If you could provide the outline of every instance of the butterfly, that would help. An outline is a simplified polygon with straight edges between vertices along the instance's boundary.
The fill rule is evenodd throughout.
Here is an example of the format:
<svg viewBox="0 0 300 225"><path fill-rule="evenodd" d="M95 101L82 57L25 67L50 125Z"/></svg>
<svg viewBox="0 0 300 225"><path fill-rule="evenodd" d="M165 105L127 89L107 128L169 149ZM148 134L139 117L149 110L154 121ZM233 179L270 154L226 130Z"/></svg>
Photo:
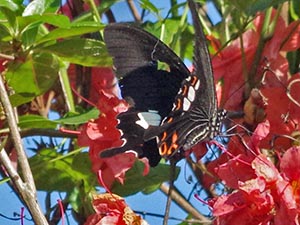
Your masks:
<svg viewBox="0 0 300 225"><path fill-rule="evenodd" d="M190 0L189 5L191 11L195 33L194 54L193 63L194 71L190 72L182 61L168 46L151 34L138 27L129 24L117 23L107 25L104 31L104 39L109 53L112 57L117 76L120 80L120 86L123 97L128 97L134 102L134 106L126 112L122 113L118 116L119 123L117 127L121 132L121 137L124 141L123 146L106 150L101 153L101 157L108 157L125 152L132 151L137 153L138 157L147 157L151 166L157 165L161 157L168 159L174 158L179 159L183 157L183 153L200 142L210 140L219 134L222 121L226 116L226 110L218 110L212 67L206 41L194 2ZM149 110L156 110L159 116L149 124ZM163 62L169 66L169 70L162 70L158 68L158 62ZM159 117L163 118L160 123Z"/></svg>

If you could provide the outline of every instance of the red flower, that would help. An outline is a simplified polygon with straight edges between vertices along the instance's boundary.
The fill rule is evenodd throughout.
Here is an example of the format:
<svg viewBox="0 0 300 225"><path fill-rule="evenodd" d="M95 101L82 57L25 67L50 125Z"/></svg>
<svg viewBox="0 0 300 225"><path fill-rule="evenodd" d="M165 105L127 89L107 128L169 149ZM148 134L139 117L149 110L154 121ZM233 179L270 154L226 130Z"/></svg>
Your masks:
<svg viewBox="0 0 300 225"><path fill-rule="evenodd" d="M116 116L121 112L127 111L127 103L123 100L119 99L113 95L107 94L101 90L99 93L98 108L101 113L98 119L89 122L82 127L82 131L78 138L79 145L84 146L89 146L89 152L90 158L92 162L92 170L96 173L98 173L98 170L102 170L103 179L108 187L113 183L114 179L118 179L122 183L127 170L132 167L135 161L135 157L134 154L123 154L112 157L111 158L103 159L99 156L100 152L107 148L116 147L120 146L122 143L120 131L116 128L117 122Z"/></svg>
<svg viewBox="0 0 300 225"><path fill-rule="evenodd" d="M270 221L285 221L286 224L297 224L297 211L295 199L293 195L292 187L288 182L284 180L275 166L262 155L260 155L253 160L252 167L254 169L256 177L244 182L239 182L237 190L231 194L217 198L210 202L210 203L213 208L213 214L218 217L215 224L232 224L230 225L240 224L242 220L244 224L269 224ZM280 218L283 212L288 212L285 219ZM276 224L280 224L279 222L275 223Z"/></svg>
<svg viewBox="0 0 300 225"><path fill-rule="evenodd" d="M260 37L262 34L262 26L264 19L264 14L259 14L254 21L255 30L249 30L244 33L241 38L243 39L243 46L241 47L239 39L234 40L230 45L225 48L217 55L213 58L212 62L216 79L218 80L222 78L224 82L223 89L223 94L221 104L224 107L229 110L242 110L244 101L243 94L245 91L245 83L249 82L248 74L251 69L257 49ZM289 51L298 49L300 47L299 30L299 22L291 23L288 27L280 16L277 21L273 36L265 43L257 71L255 75L251 78L255 81L263 79L266 87L281 87L286 84L288 76L288 60L281 55L281 51ZM219 45L215 39L213 45L216 49ZM274 16L276 11L274 9L272 21L276 18ZM265 71L266 62L269 71Z"/></svg>
<svg viewBox="0 0 300 225"><path fill-rule="evenodd" d="M241 48L239 40L235 40L228 46L212 59L212 64L216 80L223 78L224 80L222 97L221 106L225 107L228 110L238 110L242 109L242 97L244 89L243 87L245 80L243 77L243 72L245 73L243 66L243 61ZM245 57L246 69L250 68L251 64L253 60L259 38L259 35L255 32L250 30L243 34L243 40L244 44L243 48L245 53Z"/></svg>
<svg viewBox="0 0 300 225"><path fill-rule="evenodd" d="M104 194L94 195L92 204L94 209L96 213L88 217L88 218L84 225L140 225L147 225L148 223L139 216L134 213L125 203L124 199L114 194L108 194Z"/></svg>
<svg viewBox="0 0 300 225"><path fill-rule="evenodd" d="M124 182L125 172L131 168L135 162L137 156L133 153L124 153L108 158L100 158L100 152L109 148L121 146L123 142L120 138L122 133L116 128L118 122L116 118L118 114L127 110L128 106L127 102L118 98L114 95L99 91L99 97L98 104L97 106L101 113L98 119L89 122L82 127L81 132L78 138L78 144L82 146L89 146L89 155L92 162L92 169L97 175L99 170L101 170L102 179L107 187L111 186L115 179L122 183ZM142 159L141 160L145 165L144 175L148 174L149 167L148 162ZM99 181L100 185L103 181Z"/></svg>
<svg viewBox="0 0 300 225"><path fill-rule="evenodd" d="M269 131L269 123L267 120L266 122L259 124L256 129L250 137L243 137L243 142L241 142L241 138L237 136L231 137L227 150L225 151L216 159L207 163L206 168L209 173L205 173L203 176L203 183L204 187L208 188L219 179L224 180L229 187L236 188L237 182L247 180L253 177L253 171L250 165L253 160L260 152L259 146L260 146L262 140L268 135Z"/></svg>
<svg viewBox="0 0 300 225"><path fill-rule="evenodd" d="M97 101L99 97L99 90L103 90L106 93L111 94L117 96L119 96L119 91L117 83L117 79L114 74L112 70L112 68L102 67L93 67L91 73L92 74L91 81L91 88L89 93L90 99L93 102L97 102Z"/></svg>
<svg viewBox="0 0 300 225"><path fill-rule="evenodd" d="M266 107L266 119L270 121L270 133L268 137L263 142L262 147L266 148L270 148L270 142L272 139L274 144L275 144L277 149L285 149L289 148L293 144L292 140L282 135L287 135L292 136L293 132L297 130L299 126L300 122L300 108L298 104L300 103L300 74L296 74L287 82L287 87L289 87L289 91L284 87L264 88L261 90L263 94L268 100L268 104ZM274 134L279 137L273 140Z"/></svg>
<svg viewBox="0 0 300 225"><path fill-rule="evenodd" d="M299 168L300 162L300 147L293 147L289 149L288 149L283 156L280 163L280 168L284 178L289 182L293 189L293 193L295 197L297 203L297 207L299 210L300 206L300 166Z"/></svg>

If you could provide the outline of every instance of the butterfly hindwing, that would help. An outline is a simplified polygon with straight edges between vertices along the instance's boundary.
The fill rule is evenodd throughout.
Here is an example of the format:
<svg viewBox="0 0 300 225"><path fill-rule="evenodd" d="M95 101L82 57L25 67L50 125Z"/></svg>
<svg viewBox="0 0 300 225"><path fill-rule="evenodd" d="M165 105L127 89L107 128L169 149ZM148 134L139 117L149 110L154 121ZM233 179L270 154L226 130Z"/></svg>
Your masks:
<svg viewBox="0 0 300 225"><path fill-rule="evenodd" d="M153 112L148 112L142 113L134 111L129 110L129 111L118 114L118 124L117 128L121 131L121 138L123 142L122 146L109 149L105 150L106 151L101 152L101 157L111 157L115 155L131 151L136 153L139 158L145 157L149 159L150 166L155 166L160 162L161 157L157 148L157 142L153 139L148 141L144 141L143 138L145 130L149 127L149 124L156 125L160 123L161 118L157 113Z"/></svg>

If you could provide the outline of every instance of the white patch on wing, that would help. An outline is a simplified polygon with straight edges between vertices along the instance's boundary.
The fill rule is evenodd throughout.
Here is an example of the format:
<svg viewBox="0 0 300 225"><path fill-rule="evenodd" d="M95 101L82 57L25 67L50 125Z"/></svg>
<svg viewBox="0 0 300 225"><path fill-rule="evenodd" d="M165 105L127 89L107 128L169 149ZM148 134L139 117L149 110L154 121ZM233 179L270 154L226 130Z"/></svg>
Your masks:
<svg viewBox="0 0 300 225"><path fill-rule="evenodd" d="M138 114L141 114L137 116L141 117L139 116L141 115L148 125L148 126L150 125L155 126L159 126L161 122L161 116L159 115L157 111L151 110L148 112L142 112ZM146 127L145 129L147 129Z"/></svg>
<svg viewBox="0 0 300 225"><path fill-rule="evenodd" d="M144 128L144 129L148 129L149 125L145 119L144 118L142 114L143 113L139 113L137 114L140 120L137 120L136 123L137 124Z"/></svg>
<svg viewBox="0 0 300 225"><path fill-rule="evenodd" d="M138 157L138 155L136 151L132 150L128 150L124 153L134 153L135 156Z"/></svg>
<svg viewBox="0 0 300 225"><path fill-rule="evenodd" d="M184 98L183 101L183 110L185 111L189 110L190 106L191 106L191 102L186 98Z"/></svg>
<svg viewBox="0 0 300 225"><path fill-rule="evenodd" d="M127 141L125 138L120 139L123 141L122 145L119 147L122 147L126 145Z"/></svg>
<svg viewBox="0 0 300 225"><path fill-rule="evenodd" d="M199 89L200 85L200 80L198 80L195 85L194 87L196 91Z"/></svg>
<svg viewBox="0 0 300 225"><path fill-rule="evenodd" d="M188 96L187 96L189 101L192 102L194 101L195 97L195 89L192 87L190 87L188 91Z"/></svg>

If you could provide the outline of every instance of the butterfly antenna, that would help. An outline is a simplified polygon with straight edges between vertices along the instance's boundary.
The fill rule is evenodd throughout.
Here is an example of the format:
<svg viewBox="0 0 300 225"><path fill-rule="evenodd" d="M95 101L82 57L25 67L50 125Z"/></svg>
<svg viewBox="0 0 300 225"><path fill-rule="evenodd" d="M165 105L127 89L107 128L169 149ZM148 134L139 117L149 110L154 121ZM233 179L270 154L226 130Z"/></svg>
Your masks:
<svg viewBox="0 0 300 225"><path fill-rule="evenodd" d="M171 158L170 161L170 176L169 187L167 201L166 205L165 214L163 222L163 225L167 225L168 223L169 216L171 203L172 199L171 197L172 193L174 190L174 184L175 176L176 166L177 160L173 158Z"/></svg>

